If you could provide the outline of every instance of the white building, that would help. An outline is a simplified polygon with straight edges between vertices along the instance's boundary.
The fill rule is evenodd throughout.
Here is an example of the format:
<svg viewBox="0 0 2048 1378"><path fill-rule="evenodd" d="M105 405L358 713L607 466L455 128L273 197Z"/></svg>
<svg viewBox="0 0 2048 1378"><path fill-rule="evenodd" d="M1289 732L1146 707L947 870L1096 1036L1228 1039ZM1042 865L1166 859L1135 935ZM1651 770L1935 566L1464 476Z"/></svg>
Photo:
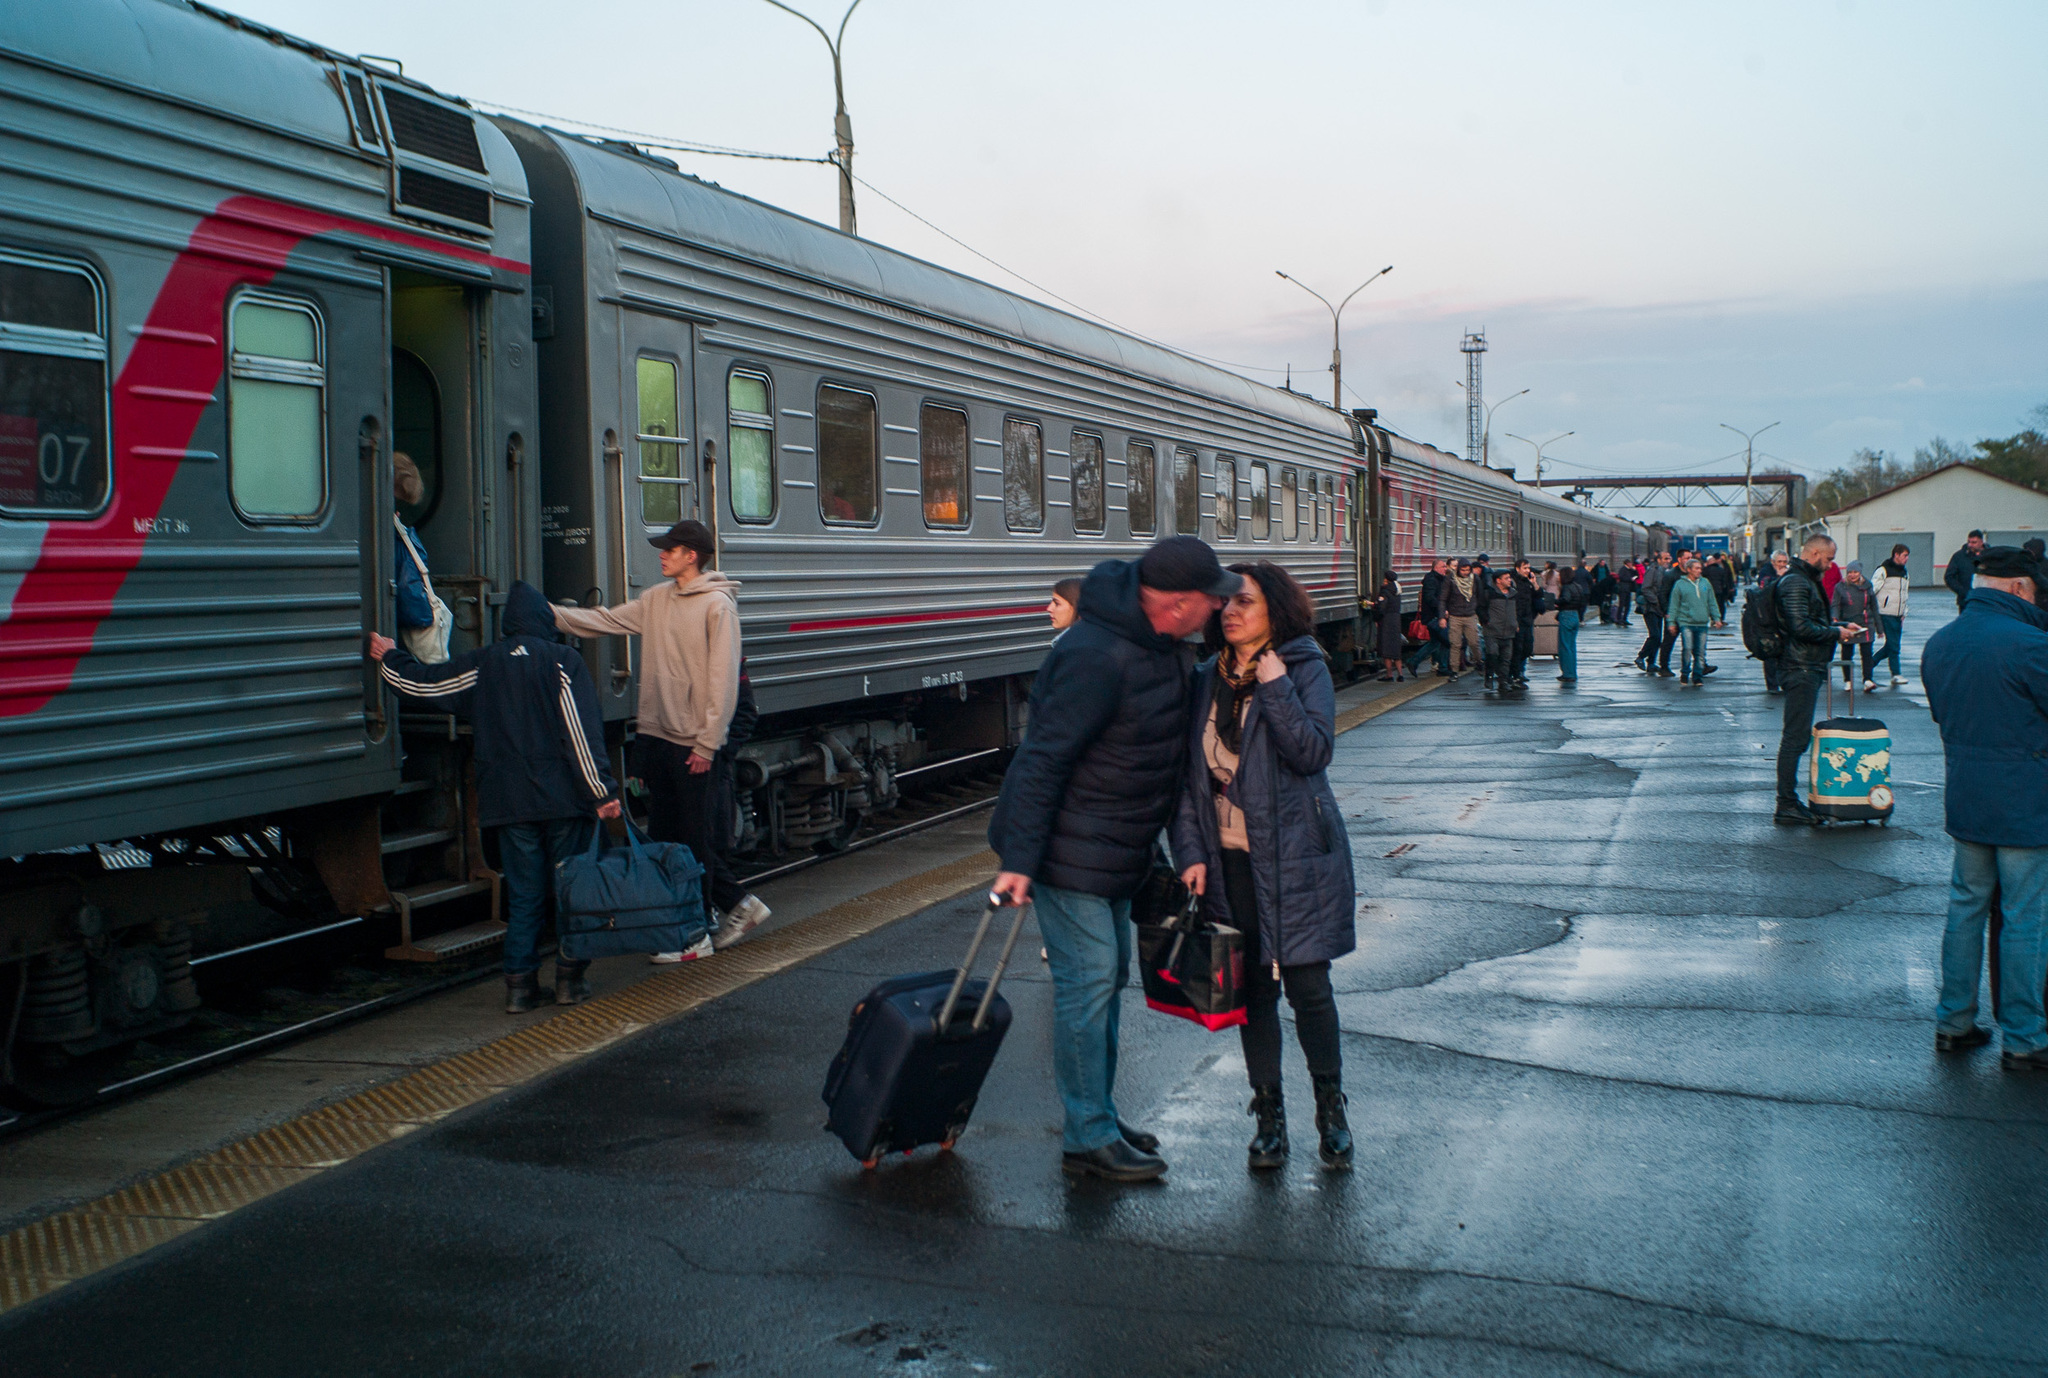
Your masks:
<svg viewBox="0 0 2048 1378"><path fill-rule="evenodd" d="M2033 537L2048 539L2048 493L1989 474L1968 464L1955 463L1827 515L1821 521L1838 545L1837 561L1861 560L1866 571L1873 571L1898 543L1910 547L1909 569L1915 586L1941 584L1949 558L1973 529L1982 529L1987 545L2020 546Z"/></svg>

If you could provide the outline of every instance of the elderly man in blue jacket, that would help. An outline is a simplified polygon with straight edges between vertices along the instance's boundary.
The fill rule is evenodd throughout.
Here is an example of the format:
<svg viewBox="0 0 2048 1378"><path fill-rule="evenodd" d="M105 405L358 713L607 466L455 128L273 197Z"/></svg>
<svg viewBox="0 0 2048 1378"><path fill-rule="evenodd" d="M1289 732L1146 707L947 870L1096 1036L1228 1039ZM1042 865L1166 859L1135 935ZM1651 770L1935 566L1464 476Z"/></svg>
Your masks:
<svg viewBox="0 0 2048 1378"><path fill-rule="evenodd" d="M2001 1065L2008 1070L2048 1071L2048 1013L2044 1013L2044 981L2048 981L2048 614L2034 602L2045 573L2029 553L2013 547L1983 549L1962 614L1931 637L1923 656L1923 682L1942 733L1946 759L1946 822L1955 847L1936 1036L1937 1050L1959 1051L1988 1043L1990 1030L1974 1022L1988 916L1995 901L2004 907L1997 1014L2002 1036Z"/></svg>
<svg viewBox="0 0 2048 1378"><path fill-rule="evenodd" d="M1053 1073L1064 1107L1064 1171L1119 1181L1149 1181L1167 1170L1154 1137L1124 1125L1114 1106L1120 991L1127 978L1131 953L1130 899L1148 875L1155 839L1175 813L1182 782L1192 693L1192 651L1184 656L1180 641L1200 629L1243 580L1222 568L1212 548L1191 535L1158 541L1139 561L1105 560L1092 570L1080 591L1079 620L1058 639L1035 676L1025 740L1006 775L987 835L1002 867L994 890L1014 902L1033 900L1054 987Z"/></svg>
<svg viewBox="0 0 2048 1378"><path fill-rule="evenodd" d="M581 655L564 645L545 597L528 583L514 582L501 618L499 641L429 666L389 639L372 633L368 655L379 663L383 680L399 695L470 720L474 726L479 824L497 828L506 893L507 924L503 953L508 1013L529 1012L550 996L538 981L538 945L556 864L590 845L592 818L618 818L622 808L606 755L604 728L593 681ZM558 959L553 999L559 1005L579 1004L588 997L587 963Z"/></svg>

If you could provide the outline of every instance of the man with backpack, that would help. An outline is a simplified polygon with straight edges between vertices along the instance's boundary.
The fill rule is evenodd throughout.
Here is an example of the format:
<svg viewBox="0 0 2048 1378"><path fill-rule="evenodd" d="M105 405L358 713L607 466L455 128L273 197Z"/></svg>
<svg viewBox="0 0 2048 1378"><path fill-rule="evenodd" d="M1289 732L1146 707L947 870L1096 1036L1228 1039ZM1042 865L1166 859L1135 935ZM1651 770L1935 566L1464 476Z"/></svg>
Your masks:
<svg viewBox="0 0 2048 1378"><path fill-rule="evenodd" d="M1821 581L1824 570L1835 554L1835 541L1822 533L1807 538L1799 554L1768 592L1760 638L1765 651L1774 651L1781 661L1780 681L1785 699L1782 735L1777 758L1777 800L1773 822L1784 825L1818 825L1821 821L1797 795L1799 760L1811 744L1813 712L1822 684L1834 660L1837 646L1854 639L1862 627L1835 625Z"/></svg>
<svg viewBox="0 0 2048 1378"><path fill-rule="evenodd" d="M1767 615L1775 620L1776 615L1770 600L1772 587L1789 567L1789 555L1783 549L1773 553L1754 587L1745 598L1741 624L1742 637L1745 647L1760 663L1763 669L1767 693L1774 694L1782 692L1780 683L1782 638L1775 640L1776 650L1766 655L1762 637L1763 624Z"/></svg>

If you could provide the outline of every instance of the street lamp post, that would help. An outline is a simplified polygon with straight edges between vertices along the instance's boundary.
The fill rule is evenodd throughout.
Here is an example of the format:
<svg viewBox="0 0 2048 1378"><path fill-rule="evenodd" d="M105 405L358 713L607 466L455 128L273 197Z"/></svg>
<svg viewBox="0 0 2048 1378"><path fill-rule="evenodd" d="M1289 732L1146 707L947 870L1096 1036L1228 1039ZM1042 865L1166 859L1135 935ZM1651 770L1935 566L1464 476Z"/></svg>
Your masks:
<svg viewBox="0 0 2048 1378"><path fill-rule="evenodd" d="M1754 564L1753 539L1753 491L1750 485L1753 471L1753 450L1755 438L1782 422L1774 422L1754 432L1744 432L1726 423L1719 423L1722 428L1729 429L1745 439L1745 507L1744 552L1746 558Z"/></svg>
<svg viewBox="0 0 2048 1378"><path fill-rule="evenodd" d="M1343 410L1341 391L1341 342L1339 330L1342 311L1352 298L1378 278L1392 271L1392 265L1388 265L1356 288L1335 306L1329 300L1284 272L1276 269L1276 275L1308 292L1320 301L1331 311L1333 319L1333 342L1331 370L1333 374L1333 406L1338 412Z"/></svg>
<svg viewBox="0 0 2048 1378"><path fill-rule="evenodd" d="M1536 453L1536 481L1540 485L1542 479L1543 451L1549 445L1561 439L1574 435L1576 431L1568 431L1554 436L1540 443L1512 433L1503 433L1512 438L1531 444Z"/></svg>
<svg viewBox="0 0 2048 1378"><path fill-rule="evenodd" d="M854 0L843 15L836 39L808 16L779 0L765 0L771 5L802 20L816 30L827 45L832 58L836 105L834 127L837 150L836 159L840 174L840 229L850 235L857 234L854 195L853 164L854 146L849 115L845 103L841 56L844 35L848 21L861 0Z"/></svg>

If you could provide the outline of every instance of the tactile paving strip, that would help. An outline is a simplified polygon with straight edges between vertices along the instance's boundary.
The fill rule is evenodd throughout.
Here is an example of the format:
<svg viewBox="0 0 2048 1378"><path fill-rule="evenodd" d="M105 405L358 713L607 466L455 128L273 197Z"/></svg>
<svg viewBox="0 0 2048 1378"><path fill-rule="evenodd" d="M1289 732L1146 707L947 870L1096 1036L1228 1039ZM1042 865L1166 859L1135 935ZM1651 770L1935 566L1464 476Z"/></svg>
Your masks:
<svg viewBox="0 0 2048 1378"><path fill-rule="evenodd" d="M8 1310L370 1150L649 1027L839 947L990 880L998 864L993 853L984 852L872 891L710 959L667 968L626 988L264 1131L79 1208L50 1216L0 1237L0 1311Z"/></svg>
<svg viewBox="0 0 2048 1378"><path fill-rule="evenodd" d="M1334 728L1336 734L1342 734L1417 697L1432 691L1449 681L1432 675L1402 685L1368 703L1342 711L1336 716Z"/></svg>

